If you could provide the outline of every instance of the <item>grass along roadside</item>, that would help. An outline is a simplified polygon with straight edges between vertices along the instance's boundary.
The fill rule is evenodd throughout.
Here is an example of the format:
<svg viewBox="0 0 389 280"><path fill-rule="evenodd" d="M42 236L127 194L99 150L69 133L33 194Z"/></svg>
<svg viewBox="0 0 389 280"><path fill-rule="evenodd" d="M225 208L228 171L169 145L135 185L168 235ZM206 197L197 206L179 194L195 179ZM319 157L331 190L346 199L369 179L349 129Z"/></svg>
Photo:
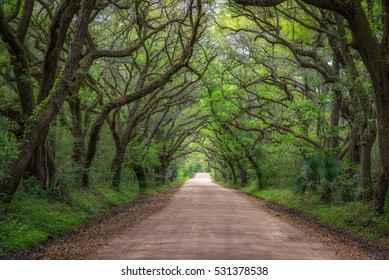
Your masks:
<svg viewBox="0 0 389 280"><path fill-rule="evenodd" d="M144 190L139 190L138 184L129 184L123 187L119 190L115 190L107 185L100 185L89 188L91 189L70 188L68 194L59 197L57 193L53 194L40 188L35 185L34 190L23 188L17 192L11 204L0 209L0 257L4 257L7 252L26 249L34 246L47 240L53 235L58 233L69 232L75 229L95 217L105 209L115 206L130 202L144 194L148 195L161 192L178 183L182 179L161 187L150 187Z"/></svg>
<svg viewBox="0 0 389 280"><path fill-rule="evenodd" d="M389 207L387 207L385 214L378 217L372 216L369 203L359 201L352 201L348 202L334 201L333 203L327 204L320 201L316 195L295 195L291 189L266 188L260 191L254 186L246 186L248 187L235 188L252 195L290 208L299 210L305 214L318 218L326 224L334 226L338 228L350 230L360 236L372 240L385 239L389 241Z"/></svg>

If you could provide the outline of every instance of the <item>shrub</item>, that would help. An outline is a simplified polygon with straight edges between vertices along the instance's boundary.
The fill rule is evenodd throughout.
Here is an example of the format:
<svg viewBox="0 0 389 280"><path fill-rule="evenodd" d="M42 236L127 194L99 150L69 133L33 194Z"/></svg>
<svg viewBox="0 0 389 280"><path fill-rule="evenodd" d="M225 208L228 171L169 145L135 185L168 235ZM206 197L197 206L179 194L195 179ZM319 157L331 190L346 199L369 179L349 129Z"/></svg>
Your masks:
<svg viewBox="0 0 389 280"><path fill-rule="evenodd" d="M328 202L332 199L332 195L338 188L338 181L341 174L342 174L341 167L338 160L334 156L329 153L322 153L317 153L306 159L303 165L304 176L300 176L296 178L294 185L294 192L297 194L303 194L307 192L319 193L320 196L323 201Z"/></svg>

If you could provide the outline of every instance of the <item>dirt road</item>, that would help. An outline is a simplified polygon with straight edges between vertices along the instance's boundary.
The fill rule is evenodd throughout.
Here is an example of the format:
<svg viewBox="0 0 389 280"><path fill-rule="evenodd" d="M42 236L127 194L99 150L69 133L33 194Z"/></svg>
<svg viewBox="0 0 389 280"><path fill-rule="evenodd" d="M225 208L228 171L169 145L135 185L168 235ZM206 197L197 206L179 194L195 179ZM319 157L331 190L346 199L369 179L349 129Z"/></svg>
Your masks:
<svg viewBox="0 0 389 280"><path fill-rule="evenodd" d="M204 173L199 173L192 179L188 180L165 208L151 216L133 228L125 231L110 240L108 244L89 257L89 259L335 259L339 258L335 253L330 251L325 245L315 240L297 228L269 214L232 190L221 187L211 182L209 175Z"/></svg>

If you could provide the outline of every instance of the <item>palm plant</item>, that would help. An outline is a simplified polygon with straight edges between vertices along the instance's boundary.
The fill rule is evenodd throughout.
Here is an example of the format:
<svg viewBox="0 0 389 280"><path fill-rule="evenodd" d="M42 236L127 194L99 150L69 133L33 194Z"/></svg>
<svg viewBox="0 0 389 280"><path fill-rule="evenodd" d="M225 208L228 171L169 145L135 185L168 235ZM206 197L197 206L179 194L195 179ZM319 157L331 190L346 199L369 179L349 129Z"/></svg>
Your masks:
<svg viewBox="0 0 389 280"><path fill-rule="evenodd" d="M328 202L332 199L332 195L337 189L338 183L338 179L341 173L340 165L338 159L329 153L325 152L319 152L306 159L303 166L304 172L304 176L300 176L296 179L294 187L294 192L298 194L303 194L307 192L319 193L322 200Z"/></svg>

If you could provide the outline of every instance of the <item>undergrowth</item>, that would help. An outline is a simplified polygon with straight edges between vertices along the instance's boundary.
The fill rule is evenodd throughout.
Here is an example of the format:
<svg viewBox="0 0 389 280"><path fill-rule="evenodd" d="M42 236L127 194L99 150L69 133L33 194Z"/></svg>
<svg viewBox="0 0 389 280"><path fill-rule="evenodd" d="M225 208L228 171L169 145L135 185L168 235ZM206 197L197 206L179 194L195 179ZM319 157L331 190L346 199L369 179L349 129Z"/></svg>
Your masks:
<svg viewBox="0 0 389 280"><path fill-rule="evenodd" d="M137 184L130 184L122 186L120 190L114 190L108 185L95 185L88 189L84 189L77 187L69 188L67 195L53 195L52 191L45 190L34 182L26 182L32 186L22 188L16 193L12 202L8 206L3 206L0 210L0 257L4 256L6 252L16 250L25 249L45 241L53 234L63 232L69 232L80 226L88 220L96 216L104 209L124 203L132 201L140 195L145 194L149 195L155 193L165 190L176 183L176 182L160 187L153 186L141 191Z"/></svg>

